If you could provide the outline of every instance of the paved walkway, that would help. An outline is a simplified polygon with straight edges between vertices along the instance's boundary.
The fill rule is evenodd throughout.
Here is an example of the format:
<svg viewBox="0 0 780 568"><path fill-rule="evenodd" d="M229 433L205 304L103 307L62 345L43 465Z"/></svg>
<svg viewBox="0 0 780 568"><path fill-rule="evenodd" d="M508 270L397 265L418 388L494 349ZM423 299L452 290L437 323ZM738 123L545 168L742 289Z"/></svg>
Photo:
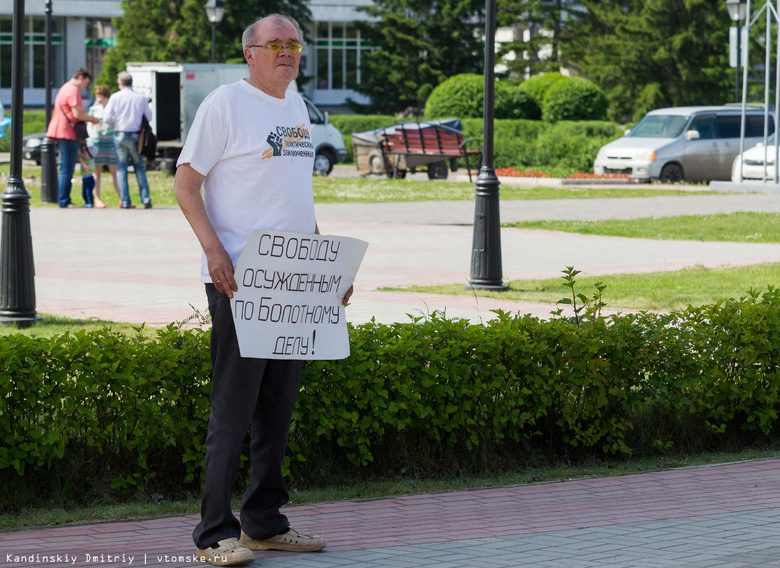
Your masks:
<svg viewBox="0 0 780 568"><path fill-rule="evenodd" d="M310 555L257 553L258 561L267 568L319 567L326 568L491 568L520 566L546 568L648 567L723 568L780 566L780 459L558 483L288 508L290 518L299 530L322 533L330 544L324 552ZM35 252L37 308L40 312L162 325L205 309L202 286L197 282L200 248L176 207L149 210L33 210L30 214ZM471 250L473 203L318 205L318 218L323 232L363 238L371 243L356 283L357 291L347 317L357 324L374 317L380 322L408 321L408 315L439 309L452 316L487 319L493 307L549 315L550 305L379 291L378 287L422 283L468 282ZM634 240L515 230L502 230L504 279L556 276L569 264L588 274L675 269L696 264L709 266L732 265L780 260L780 245ZM0 533L0 567L129 566L197 566L190 538L194 516L146 521ZM780 195L692 196L608 200L508 201L501 203L502 221L536 218L625 218L741 210L780 211Z"/></svg>
<svg viewBox="0 0 780 568"><path fill-rule="evenodd" d="M205 295L199 280L200 247L177 207L156 207L150 210L108 208L104 210L37 208L30 213L35 258L37 310L44 313L160 325L183 320L198 310L205 311ZM373 318L382 323L410 320L407 314L418 316L438 310L474 321L484 321L494 316L490 310L522 311L546 318L552 309L551 305L413 293L380 291L380 287L419 284L468 283L471 260L474 206L472 202L418 202L406 203L317 205L317 215L322 232L360 238L370 243L355 285L357 290L346 316L357 325ZM586 275L671 270L698 265L711 267L779 261L780 244L727 243L646 240L590 236L552 232L505 229L501 231L503 279L558 277L566 266L574 266ZM636 198L509 201L501 202L502 222L544 218L573 219L625 218L739 211L780 211L780 195L757 194Z"/></svg>
<svg viewBox="0 0 780 568"><path fill-rule="evenodd" d="M780 566L780 458L738 464L671 470L635 475L489 489L288 507L285 511L298 531L322 534L330 544L323 552L310 554L256 553L256 564L268 568L632 568L768 568ZM197 517L181 517L144 521L35 530L0 534L0 566L27 567L102 567L148 566L167 567L204 566L195 560L190 535Z"/></svg>

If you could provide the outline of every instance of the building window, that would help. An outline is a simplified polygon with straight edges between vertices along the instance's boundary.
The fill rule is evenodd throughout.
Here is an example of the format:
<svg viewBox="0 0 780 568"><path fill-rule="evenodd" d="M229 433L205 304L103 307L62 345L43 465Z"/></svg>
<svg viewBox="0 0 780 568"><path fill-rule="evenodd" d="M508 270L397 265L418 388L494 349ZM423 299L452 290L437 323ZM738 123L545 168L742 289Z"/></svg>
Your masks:
<svg viewBox="0 0 780 568"><path fill-rule="evenodd" d="M23 88L45 89L45 50L46 38L44 17L25 17L24 50L23 59L24 63ZM12 76L12 51L13 39L12 16L0 16L0 88L11 88ZM53 18L51 43L52 47L52 64L53 86L56 87L65 82L65 76L63 71L64 63L64 57L63 18Z"/></svg>
<svg viewBox="0 0 780 568"><path fill-rule="evenodd" d="M87 47L87 68L90 72L94 81L99 76L102 71L102 62L107 50L111 47L116 45L116 30L110 19L87 19L86 23L87 37L86 41Z"/></svg>
<svg viewBox="0 0 780 568"><path fill-rule="evenodd" d="M372 47L360 37L360 33L352 23L340 22L321 22L316 25L315 52L316 67L314 72L315 84L319 90L330 90L353 89L361 83L361 62L362 56L373 51Z"/></svg>

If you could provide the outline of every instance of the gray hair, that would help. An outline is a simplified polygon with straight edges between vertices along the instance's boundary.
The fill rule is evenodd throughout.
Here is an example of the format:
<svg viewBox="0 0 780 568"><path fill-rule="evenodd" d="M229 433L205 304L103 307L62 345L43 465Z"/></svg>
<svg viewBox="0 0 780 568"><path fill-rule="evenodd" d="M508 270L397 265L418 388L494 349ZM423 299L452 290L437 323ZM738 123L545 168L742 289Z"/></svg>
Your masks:
<svg viewBox="0 0 780 568"><path fill-rule="evenodd" d="M133 80L131 75L127 71L123 71L118 74L117 78L120 83L124 86L132 86Z"/></svg>
<svg viewBox="0 0 780 568"><path fill-rule="evenodd" d="M255 27L261 22L267 19L276 19L285 21L291 23L296 28L299 42L304 45L305 43L302 29L296 20L290 16L278 13L274 13L260 18L246 28L242 36L242 44L244 49L250 46L255 40Z"/></svg>

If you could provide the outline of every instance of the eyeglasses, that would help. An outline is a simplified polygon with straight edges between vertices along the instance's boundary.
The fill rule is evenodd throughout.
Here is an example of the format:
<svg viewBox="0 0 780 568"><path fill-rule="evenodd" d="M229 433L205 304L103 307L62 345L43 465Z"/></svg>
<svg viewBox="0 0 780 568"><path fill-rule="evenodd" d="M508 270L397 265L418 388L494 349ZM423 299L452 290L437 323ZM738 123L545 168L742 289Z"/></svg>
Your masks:
<svg viewBox="0 0 780 568"><path fill-rule="evenodd" d="M302 52L304 44L298 43L297 42L286 44L275 42L270 44L262 45L257 45L257 44L248 46L249 48L258 47L268 49L271 53L278 54L282 53L286 48L290 53L297 54Z"/></svg>

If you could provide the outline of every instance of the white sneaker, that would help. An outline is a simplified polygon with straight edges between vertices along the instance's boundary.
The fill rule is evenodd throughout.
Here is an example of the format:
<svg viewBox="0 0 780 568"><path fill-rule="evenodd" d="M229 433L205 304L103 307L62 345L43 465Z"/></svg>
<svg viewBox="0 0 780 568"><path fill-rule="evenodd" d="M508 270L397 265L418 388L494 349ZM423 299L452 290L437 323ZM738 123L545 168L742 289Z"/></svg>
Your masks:
<svg viewBox="0 0 780 568"><path fill-rule="evenodd" d="M220 540L216 545L206 549L197 549L197 554L198 560L205 561L216 566L236 566L250 563L255 560L253 553L247 548L241 546L236 537Z"/></svg>

